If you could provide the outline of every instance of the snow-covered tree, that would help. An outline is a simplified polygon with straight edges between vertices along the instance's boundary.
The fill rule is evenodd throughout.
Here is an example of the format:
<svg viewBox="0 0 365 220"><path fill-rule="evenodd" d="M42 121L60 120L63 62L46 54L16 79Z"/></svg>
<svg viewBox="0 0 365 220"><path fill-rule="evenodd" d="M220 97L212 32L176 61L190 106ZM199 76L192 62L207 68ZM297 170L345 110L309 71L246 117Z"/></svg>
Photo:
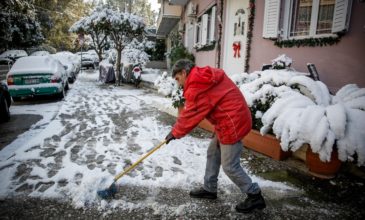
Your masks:
<svg viewBox="0 0 365 220"><path fill-rule="evenodd" d="M154 43L153 42L145 40L141 42L137 41L139 40L133 39L131 43L127 45L123 51L122 52L122 61L126 63L137 64L141 64L143 65L149 61L149 57L150 57L145 51L148 47L149 49L154 47Z"/></svg>
<svg viewBox="0 0 365 220"><path fill-rule="evenodd" d="M93 46L95 50L98 55L100 61L102 60L102 56L103 50L107 44L107 39L109 30L105 21L106 17L106 13L105 15L106 10L101 7L97 7L90 15L79 20L71 26L70 31L70 32L74 32L80 34L86 34L90 36L92 40Z"/></svg>
<svg viewBox="0 0 365 220"><path fill-rule="evenodd" d="M130 44L135 41L143 42L144 38L144 32L145 24L142 18L136 15L131 14L122 12L119 12L108 8L104 8L100 13L99 19L103 26L108 28L107 32L108 32L113 43L114 48L117 50L116 71L117 75L118 83L120 83L121 69L121 65L122 51Z"/></svg>
<svg viewBox="0 0 365 220"><path fill-rule="evenodd" d="M0 48L4 49L13 48L24 48L32 46L41 44L44 39L43 35L42 35L40 26L35 16L34 9L33 5L26 1L2 1L0 4L1 8L0 17Z"/></svg>

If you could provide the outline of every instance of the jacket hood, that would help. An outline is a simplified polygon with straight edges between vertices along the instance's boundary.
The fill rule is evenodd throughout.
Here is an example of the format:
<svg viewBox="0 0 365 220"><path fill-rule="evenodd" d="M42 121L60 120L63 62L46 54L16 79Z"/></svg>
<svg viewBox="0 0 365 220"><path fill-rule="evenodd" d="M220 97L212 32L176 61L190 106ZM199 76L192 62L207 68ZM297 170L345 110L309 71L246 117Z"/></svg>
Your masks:
<svg viewBox="0 0 365 220"><path fill-rule="evenodd" d="M208 66L204 67L195 67L197 66L193 67L188 76L184 86L184 97L189 100L195 100L196 97L200 94L208 90L213 86L217 84L223 80L224 76L224 71L220 69L212 68Z"/></svg>

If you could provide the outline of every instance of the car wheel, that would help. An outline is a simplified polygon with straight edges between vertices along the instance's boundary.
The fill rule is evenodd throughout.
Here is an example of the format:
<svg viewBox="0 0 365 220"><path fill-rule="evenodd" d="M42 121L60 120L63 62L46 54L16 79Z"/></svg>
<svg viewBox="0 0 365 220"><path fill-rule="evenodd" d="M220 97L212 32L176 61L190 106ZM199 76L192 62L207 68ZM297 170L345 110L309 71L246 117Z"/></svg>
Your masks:
<svg viewBox="0 0 365 220"><path fill-rule="evenodd" d="M59 99L63 99L65 96L65 92L66 94L65 89L64 87L62 90L58 95L58 96Z"/></svg>
<svg viewBox="0 0 365 220"><path fill-rule="evenodd" d="M21 99L21 97L12 97L13 101L20 101Z"/></svg>
<svg viewBox="0 0 365 220"><path fill-rule="evenodd" d="M69 83L66 81L65 89L66 91L69 90Z"/></svg>
<svg viewBox="0 0 365 220"><path fill-rule="evenodd" d="M0 121L3 122L9 121L10 117L10 114L9 107L8 103L3 95L1 95L0 98Z"/></svg>

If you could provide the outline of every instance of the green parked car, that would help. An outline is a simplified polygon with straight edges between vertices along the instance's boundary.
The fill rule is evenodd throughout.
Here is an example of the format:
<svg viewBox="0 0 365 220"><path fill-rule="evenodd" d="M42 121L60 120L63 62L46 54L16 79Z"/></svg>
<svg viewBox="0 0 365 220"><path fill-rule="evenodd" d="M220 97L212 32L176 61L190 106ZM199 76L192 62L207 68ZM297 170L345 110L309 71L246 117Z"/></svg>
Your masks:
<svg viewBox="0 0 365 220"><path fill-rule="evenodd" d="M68 87L67 75L66 71L60 62L49 56L29 56L18 59L14 64L10 70L7 75L7 82L10 94L14 101L18 100L22 97L30 96L51 95L55 95L56 97L63 98Z"/></svg>

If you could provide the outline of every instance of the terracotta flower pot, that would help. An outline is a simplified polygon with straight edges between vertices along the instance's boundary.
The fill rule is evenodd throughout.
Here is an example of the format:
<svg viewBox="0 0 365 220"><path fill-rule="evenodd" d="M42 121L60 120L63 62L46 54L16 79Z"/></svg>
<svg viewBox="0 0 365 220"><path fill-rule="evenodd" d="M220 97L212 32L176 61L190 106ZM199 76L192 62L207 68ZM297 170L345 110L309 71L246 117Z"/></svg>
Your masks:
<svg viewBox="0 0 365 220"><path fill-rule="evenodd" d="M313 152L309 146L306 155L306 165L308 168L311 174L317 177L322 178L328 179L330 178L334 178L336 174L339 170L342 162L338 159L338 152L336 148L333 149L330 162L324 162L320 160L319 155L319 154Z"/></svg>
<svg viewBox="0 0 365 220"><path fill-rule="evenodd" d="M280 142L275 136L271 135L266 135L262 136L259 131L255 130L252 129L248 135L247 135L243 138L243 142L244 146L255 151L263 154L272 158L276 160L282 160L287 158L291 155L290 151L286 152L281 149Z"/></svg>

